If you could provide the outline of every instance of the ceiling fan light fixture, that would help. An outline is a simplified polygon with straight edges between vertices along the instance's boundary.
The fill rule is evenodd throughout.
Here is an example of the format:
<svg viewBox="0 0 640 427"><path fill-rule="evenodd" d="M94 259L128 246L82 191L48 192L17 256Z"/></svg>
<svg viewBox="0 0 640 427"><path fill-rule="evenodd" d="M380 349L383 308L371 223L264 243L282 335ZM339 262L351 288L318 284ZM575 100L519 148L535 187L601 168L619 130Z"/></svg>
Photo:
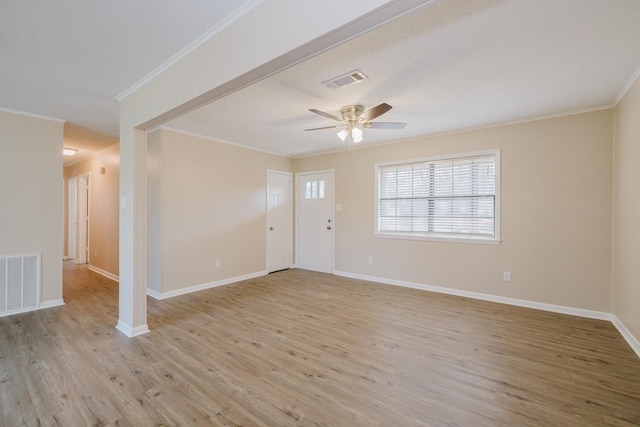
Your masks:
<svg viewBox="0 0 640 427"><path fill-rule="evenodd" d="M353 141L353 143L358 143L362 141L363 139L363 131L359 127L355 127L351 129L351 134Z"/></svg>
<svg viewBox="0 0 640 427"><path fill-rule="evenodd" d="M363 141L363 128L392 129L402 129L407 123L391 122L370 122L388 111L393 107L390 104L382 103L365 111L362 105L346 105L341 108L341 117L315 109L309 109L309 111L340 123L336 125L304 129L306 131L341 128L337 135L342 142L348 142L350 152L352 149L352 145Z"/></svg>

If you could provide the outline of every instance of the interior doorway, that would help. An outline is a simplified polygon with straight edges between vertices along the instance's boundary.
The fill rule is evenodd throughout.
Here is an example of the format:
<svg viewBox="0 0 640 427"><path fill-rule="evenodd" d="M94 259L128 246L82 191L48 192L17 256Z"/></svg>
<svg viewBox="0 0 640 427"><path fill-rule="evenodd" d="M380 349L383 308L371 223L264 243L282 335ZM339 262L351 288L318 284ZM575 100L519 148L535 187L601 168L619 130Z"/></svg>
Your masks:
<svg viewBox="0 0 640 427"><path fill-rule="evenodd" d="M292 247L292 174L289 172L285 172L273 170L267 170L267 271L270 273L276 271L287 269L291 267Z"/></svg>

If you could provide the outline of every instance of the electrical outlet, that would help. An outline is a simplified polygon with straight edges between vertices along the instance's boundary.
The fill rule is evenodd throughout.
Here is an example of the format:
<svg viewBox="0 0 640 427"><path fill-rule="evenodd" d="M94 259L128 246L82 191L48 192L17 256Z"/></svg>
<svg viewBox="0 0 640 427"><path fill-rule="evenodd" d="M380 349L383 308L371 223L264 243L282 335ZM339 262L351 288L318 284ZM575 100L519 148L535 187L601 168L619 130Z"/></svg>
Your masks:
<svg viewBox="0 0 640 427"><path fill-rule="evenodd" d="M221 264L221 263L219 259L216 259L215 262L215 268L220 268Z"/></svg>
<svg viewBox="0 0 640 427"><path fill-rule="evenodd" d="M373 258L372 256L368 256L368 264L373 264Z"/></svg>
<svg viewBox="0 0 640 427"><path fill-rule="evenodd" d="M506 282L510 282L511 280L511 272L507 271L503 272L503 280Z"/></svg>

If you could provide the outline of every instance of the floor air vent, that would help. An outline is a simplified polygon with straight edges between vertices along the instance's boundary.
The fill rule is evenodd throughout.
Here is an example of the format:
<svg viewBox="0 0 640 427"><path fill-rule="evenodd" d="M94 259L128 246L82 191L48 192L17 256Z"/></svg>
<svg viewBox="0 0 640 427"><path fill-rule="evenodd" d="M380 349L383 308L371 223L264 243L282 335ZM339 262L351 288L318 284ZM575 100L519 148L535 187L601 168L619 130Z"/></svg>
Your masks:
<svg viewBox="0 0 640 427"><path fill-rule="evenodd" d="M34 309L38 307L40 298L39 292L40 286L40 254L25 254L23 255L0 256L0 316L4 316Z"/></svg>

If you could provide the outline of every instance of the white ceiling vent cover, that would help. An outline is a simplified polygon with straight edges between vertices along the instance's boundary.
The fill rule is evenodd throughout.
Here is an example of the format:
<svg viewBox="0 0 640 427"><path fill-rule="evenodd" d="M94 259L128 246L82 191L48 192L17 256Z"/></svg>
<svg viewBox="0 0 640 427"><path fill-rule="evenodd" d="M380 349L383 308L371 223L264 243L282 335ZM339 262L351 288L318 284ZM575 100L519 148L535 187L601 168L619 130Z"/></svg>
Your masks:
<svg viewBox="0 0 640 427"><path fill-rule="evenodd" d="M25 255L0 256L0 316L3 316L32 310L39 307L40 269L40 254L23 254Z"/></svg>
<svg viewBox="0 0 640 427"><path fill-rule="evenodd" d="M362 71L356 69L348 73L332 78L321 83L330 88L336 89L358 83L368 78Z"/></svg>

